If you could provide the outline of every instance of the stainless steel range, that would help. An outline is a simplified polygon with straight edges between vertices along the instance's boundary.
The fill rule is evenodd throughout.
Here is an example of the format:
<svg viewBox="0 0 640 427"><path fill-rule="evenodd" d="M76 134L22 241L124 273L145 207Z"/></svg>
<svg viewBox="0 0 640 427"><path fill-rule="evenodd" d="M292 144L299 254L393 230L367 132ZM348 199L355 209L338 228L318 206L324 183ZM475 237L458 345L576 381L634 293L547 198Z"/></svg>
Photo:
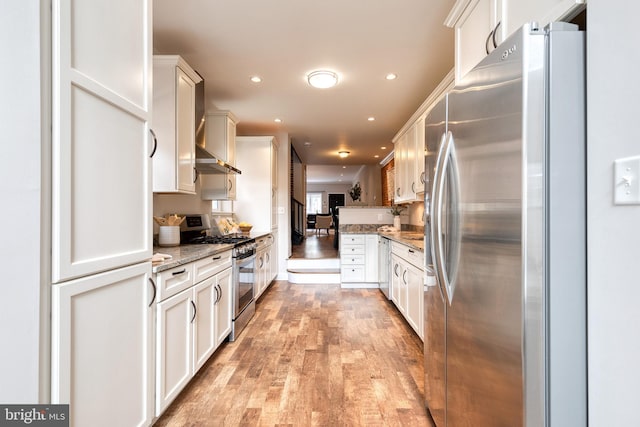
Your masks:
<svg viewBox="0 0 640 427"><path fill-rule="evenodd" d="M208 215L195 214L197 215L186 215L186 219L181 226L181 244L233 244L232 254L233 282L233 296L232 331L229 337L229 341L234 341L254 315L255 311L254 285L256 281L255 267L256 261L256 244L255 239L240 234L228 235L210 235L210 223Z"/></svg>

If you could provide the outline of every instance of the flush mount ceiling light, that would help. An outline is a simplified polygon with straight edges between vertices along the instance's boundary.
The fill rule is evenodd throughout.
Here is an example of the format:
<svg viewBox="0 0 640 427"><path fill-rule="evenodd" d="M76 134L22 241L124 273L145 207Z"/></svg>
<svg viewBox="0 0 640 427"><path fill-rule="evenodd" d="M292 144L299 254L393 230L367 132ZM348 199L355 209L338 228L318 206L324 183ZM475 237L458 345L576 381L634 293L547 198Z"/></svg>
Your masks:
<svg viewBox="0 0 640 427"><path fill-rule="evenodd" d="M256 75L257 76L253 76L249 79L253 82L256 83L260 83L262 80L262 78Z"/></svg>
<svg viewBox="0 0 640 427"><path fill-rule="evenodd" d="M397 75L394 73L390 73L385 76L386 80L393 80L397 78Z"/></svg>
<svg viewBox="0 0 640 427"><path fill-rule="evenodd" d="M348 157L350 153L349 151L339 151L338 153L339 157L344 158Z"/></svg>
<svg viewBox="0 0 640 427"><path fill-rule="evenodd" d="M282 119L278 118L276 118L275 117L274 122L278 123L282 123Z"/></svg>
<svg viewBox="0 0 640 427"><path fill-rule="evenodd" d="M329 88L335 86L338 82L338 76L336 72L325 70L319 70L311 72L307 76L307 80L309 84L313 87L322 89Z"/></svg>

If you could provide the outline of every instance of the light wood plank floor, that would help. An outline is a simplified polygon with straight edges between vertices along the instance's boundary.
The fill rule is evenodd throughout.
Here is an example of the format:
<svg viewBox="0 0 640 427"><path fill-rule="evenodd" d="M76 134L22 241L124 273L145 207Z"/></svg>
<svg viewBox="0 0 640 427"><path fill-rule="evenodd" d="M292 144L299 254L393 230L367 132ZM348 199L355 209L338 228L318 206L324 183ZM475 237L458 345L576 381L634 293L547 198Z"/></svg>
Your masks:
<svg viewBox="0 0 640 427"><path fill-rule="evenodd" d="M433 426L423 404L423 366L422 343L389 301L376 289L342 289L337 285L298 285L276 280L258 302L256 315L234 343L224 343L158 421L155 426Z"/></svg>

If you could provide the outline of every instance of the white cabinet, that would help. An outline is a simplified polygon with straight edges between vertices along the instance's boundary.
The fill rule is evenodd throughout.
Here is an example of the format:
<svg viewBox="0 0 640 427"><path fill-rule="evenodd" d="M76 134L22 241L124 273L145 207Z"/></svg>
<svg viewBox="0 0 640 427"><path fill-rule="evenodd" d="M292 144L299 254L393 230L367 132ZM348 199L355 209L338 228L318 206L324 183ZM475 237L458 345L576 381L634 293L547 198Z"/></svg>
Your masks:
<svg viewBox="0 0 640 427"><path fill-rule="evenodd" d="M417 197L419 193L424 193L425 189L425 182L426 178L425 169L425 119L426 115L422 115L415 123L413 126L415 134L414 141L415 152L414 159L413 191L417 200L422 200L422 196Z"/></svg>
<svg viewBox="0 0 640 427"><path fill-rule="evenodd" d="M540 1L518 0L458 0L455 4L445 22L446 25L455 29L455 79L457 83L489 53L525 23L533 21L538 22L541 28L553 21L560 20L572 17L584 7L585 0L544 0Z"/></svg>
<svg viewBox="0 0 640 427"><path fill-rule="evenodd" d="M231 332L232 302L232 283L231 250L156 274L158 289L159 301L156 306L156 417L164 411ZM171 283L171 278L180 277L174 281L177 285L168 287L170 292L161 293L162 283Z"/></svg>
<svg viewBox="0 0 640 427"><path fill-rule="evenodd" d="M147 262L54 285L52 291L52 344L51 357L52 403L70 403L70 417L75 425L110 426L118 425L137 426L149 425L152 419L153 395L152 310L150 306L152 296L150 281L151 264Z"/></svg>
<svg viewBox="0 0 640 427"><path fill-rule="evenodd" d="M85 2L73 2L69 0L54 0L52 26L52 128L51 199L52 213L51 270L54 283L144 261L152 256L151 152L153 145L149 132L149 122L151 118L151 44L149 0L114 0L108 8L97 8Z"/></svg>
<svg viewBox="0 0 640 427"><path fill-rule="evenodd" d="M377 234L350 234L342 233L340 237L341 283L343 287L378 287L378 251Z"/></svg>
<svg viewBox="0 0 640 427"><path fill-rule="evenodd" d="M243 221L253 224L253 231L264 231L268 232L277 230L277 157L278 145L274 136L241 136L236 138L237 167L243 172L237 178L237 193L235 205L235 213L239 221Z"/></svg>
<svg viewBox="0 0 640 427"><path fill-rule="evenodd" d="M270 233L269 235L263 236L257 239L256 266L257 271L254 295L256 299L263 293L273 280L277 272L274 268L276 264L275 259L275 249L274 238Z"/></svg>
<svg viewBox="0 0 640 427"><path fill-rule="evenodd" d="M392 300L410 325L422 340L423 338L423 309L424 304L423 299L423 252L397 242L392 242L391 268L392 282Z"/></svg>
<svg viewBox="0 0 640 427"><path fill-rule="evenodd" d="M51 403L70 403L70 417L75 425L111 426L116 425L143 426L151 424L153 391L151 371L153 367L150 283L152 243L151 158L153 144L150 134L152 73L151 0L113 0L106 9L85 1L53 0L51 4L51 164L43 167L51 177L51 258Z"/></svg>
<svg viewBox="0 0 640 427"><path fill-rule="evenodd" d="M421 196L417 195L424 192L425 175L424 170L424 152L425 134L424 127L425 113L407 128L405 132L395 141L394 152L395 186L394 203L400 203L417 201L421 200Z"/></svg>
<svg viewBox="0 0 640 427"><path fill-rule="evenodd" d="M176 55L155 55L154 60L153 107L153 121L152 128L155 134L157 147L153 158L153 191L164 193L178 193L195 194L195 183L198 176L195 169L195 85L203 79L180 57Z"/></svg>
<svg viewBox="0 0 640 427"><path fill-rule="evenodd" d="M205 117L205 149L211 154L223 160L227 163L233 166L237 166L236 157L236 130L237 120L231 112L227 111L208 112ZM237 182L237 174L205 174L200 176L201 181L201 198L204 200L235 200L237 196L236 186Z"/></svg>
<svg viewBox="0 0 640 427"><path fill-rule="evenodd" d="M227 337L231 333L232 325L233 284L232 279L233 270L229 268L223 271L217 275L217 299L214 304L215 322L216 349Z"/></svg>

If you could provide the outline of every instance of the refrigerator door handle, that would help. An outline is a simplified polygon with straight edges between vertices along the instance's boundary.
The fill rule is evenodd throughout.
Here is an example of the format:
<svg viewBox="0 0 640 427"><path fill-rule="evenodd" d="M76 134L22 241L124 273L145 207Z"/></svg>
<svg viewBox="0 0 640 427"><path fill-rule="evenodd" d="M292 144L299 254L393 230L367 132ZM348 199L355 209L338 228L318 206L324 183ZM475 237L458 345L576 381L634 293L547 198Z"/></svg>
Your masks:
<svg viewBox="0 0 640 427"><path fill-rule="evenodd" d="M431 223L430 232L430 245L433 264L433 269L437 280L441 285L443 282L443 278L439 266L439 246L438 242L440 237L440 231L438 227L440 211L440 196L438 192L442 173L442 158L448 138L447 133L443 133L440 141L438 153L436 160L435 173L433 179L431 195L430 214Z"/></svg>
<svg viewBox="0 0 640 427"><path fill-rule="evenodd" d="M455 247L446 255L452 259L447 259L447 264L451 267L451 271L447 271L445 263L445 247L444 236L442 232L442 210L444 205L445 177L449 176L449 185L450 191L447 209L449 213L456 213L459 188L456 154L454 140L452 133L448 131L441 153L441 158L438 162L440 169L436 175L439 175L435 184L436 190L434 229L435 240L434 244L435 252L434 262L437 267L436 270L450 306L452 304L455 287L455 278L457 271L457 254L459 248ZM454 228L452 233L447 233L447 246L458 245L457 239L458 235L457 228L459 227L458 218L448 218L447 220Z"/></svg>

